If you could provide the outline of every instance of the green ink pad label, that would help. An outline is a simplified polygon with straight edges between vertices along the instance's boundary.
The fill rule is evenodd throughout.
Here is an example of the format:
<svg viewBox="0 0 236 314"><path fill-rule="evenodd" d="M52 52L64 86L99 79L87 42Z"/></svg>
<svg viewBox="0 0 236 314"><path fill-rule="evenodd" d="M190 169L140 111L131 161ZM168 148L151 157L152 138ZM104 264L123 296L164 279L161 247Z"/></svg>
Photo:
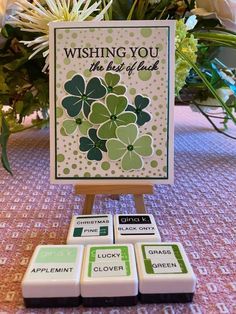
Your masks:
<svg viewBox="0 0 236 314"><path fill-rule="evenodd" d="M108 227L110 222L109 220L109 216L105 215L101 216L88 216L80 217L82 216L77 216L74 222L74 226L73 237L83 237L102 236L107 236L108 234Z"/></svg>
<svg viewBox="0 0 236 314"><path fill-rule="evenodd" d="M54 247L56 248L51 247L47 248L48 247L41 247L39 251L35 261L35 263L75 263L77 255L77 248L68 247Z"/></svg>
<svg viewBox="0 0 236 314"><path fill-rule="evenodd" d="M182 274L187 273L187 269L180 251L177 245L166 245L151 244L147 245L141 245L142 251L142 256L144 260L145 269L147 274Z"/></svg>
<svg viewBox="0 0 236 314"><path fill-rule="evenodd" d="M88 277L111 277L130 276L130 262L128 248L127 246L115 246L117 247L109 246L99 247L90 247L89 258L88 273Z"/></svg>

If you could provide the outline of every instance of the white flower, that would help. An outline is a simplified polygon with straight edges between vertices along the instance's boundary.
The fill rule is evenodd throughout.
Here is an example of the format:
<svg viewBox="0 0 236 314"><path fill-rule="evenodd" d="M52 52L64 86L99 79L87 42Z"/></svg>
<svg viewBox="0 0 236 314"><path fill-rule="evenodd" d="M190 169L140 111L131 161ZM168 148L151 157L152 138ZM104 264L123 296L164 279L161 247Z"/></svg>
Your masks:
<svg viewBox="0 0 236 314"><path fill-rule="evenodd" d="M219 101L215 98L211 97L209 97L205 100L202 100L196 99L196 102L200 105L204 106L203 108L204 112L209 112L217 109L222 106L221 105ZM227 102L227 101L232 94L233 96L233 91L229 88L223 87L218 89L217 88L216 92L221 99L225 102ZM196 107L194 106L192 107L196 109ZM197 111L199 110L194 110Z"/></svg>
<svg viewBox="0 0 236 314"><path fill-rule="evenodd" d="M14 5L15 0L1 0L0 3L0 30L5 24L5 23L9 16L13 14L15 9L16 9L16 5Z"/></svg>
<svg viewBox="0 0 236 314"><path fill-rule="evenodd" d="M1 32L1 28L4 27L5 23L10 19L10 15L14 15L15 12L18 7L16 3L15 5L15 0L0 0L0 30ZM1 49L4 45L7 39L0 35L0 47Z"/></svg>
<svg viewBox="0 0 236 314"><path fill-rule="evenodd" d="M48 65L49 46L49 23L56 21L83 21L88 19L94 11L99 11L102 0L97 1L91 4L92 0L86 0L88 1L80 0L44 0L45 4L43 6L38 0L34 0L32 4L27 0L18 0L18 3L22 11L18 11L17 16L13 17L14 21L10 23L20 27L22 31L31 32L37 32L41 34L32 41L23 41L23 43L29 47L34 46L34 51L30 58L43 50L43 56L46 57L45 65L43 71L47 69ZM112 3L112 0L111 0L100 13L93 18L93 20L102 20L104 14Z"/></svg>
<svg viewBox="0 0 236 314"><path fill-rule="evenodd" d="M225 28L233 31L236 32L236 0L196 0L196 7L192 12L193 14L201 16L208 18L215 18L219 19L222 24Z"/></svg>
<svg viewBox="0 0 236 314"><path fill-rule="evenodd" d="M149 2L151 5L158 4L162 1L160 0L149 0Z"/></svg>

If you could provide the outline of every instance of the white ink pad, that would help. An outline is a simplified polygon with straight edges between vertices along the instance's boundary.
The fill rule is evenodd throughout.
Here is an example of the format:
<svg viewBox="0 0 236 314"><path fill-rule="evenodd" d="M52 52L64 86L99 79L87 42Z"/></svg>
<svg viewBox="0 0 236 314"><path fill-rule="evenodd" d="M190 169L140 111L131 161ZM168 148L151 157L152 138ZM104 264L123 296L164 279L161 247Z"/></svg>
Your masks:
<svg viewBox="0 0 236 314"><path fill-rule="evenodd" d="M137 214L133 215L114 215L114 223L115 243L132 243L134 244L138 242L160 242L161 238L155 222L154 216L150 214Z"/></svg>
<svg viewBox="0 0 236 314"><path fill-rule="evenodd" d="M194 273L184 250L180 243L136 243L135 248L139 280L139 294L141 303L166 303L179 302L177 303L192 302L196 284L196 277Z"/></svg>
<svg viewBox="0 0 236 314"><path fill-rule="evenodd" d="M83 269L81 277L81 294L84 306L92 307L103 306L128 306L137 304L138 296L138 278L135 259L134 249L132 245L128 244L126 245L88 245L85 249L83 264Z"/></svg>
<svg viewBox="0 0 236 314"><path fill-rule="evenodd" d="M22 293L26 307L56 307L77 306L81 303L80 290L80 278L83 253L83 246L79 245L40 245L36 247L25 274L22 283Z"/></svg>
<svg viewBox="0 0 236 314"><path fill-rule="evenodd" d="M108 214L102 214L100 215L83 215L73 216L71 222L67 238L67 244L113 244L113 220L112 215Z"/></svg>

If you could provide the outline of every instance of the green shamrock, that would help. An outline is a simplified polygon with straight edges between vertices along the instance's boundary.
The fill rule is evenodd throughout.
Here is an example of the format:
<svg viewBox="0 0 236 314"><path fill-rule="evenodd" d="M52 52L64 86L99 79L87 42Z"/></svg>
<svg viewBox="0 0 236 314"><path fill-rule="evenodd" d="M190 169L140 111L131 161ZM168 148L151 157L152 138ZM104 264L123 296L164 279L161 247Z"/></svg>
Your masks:
<svg viewBox="0 0 236 314"><path fill-rule="evenodd" d="M131 123L131 124L124 126L119 126L116 130L116 137L118 138L113 139L109 139L106 144L107 149L108 153L108 157L112 160L120 160L121 158L121 163L122 169L127 171L132 170L140 170L143 166L143 161L142 157L150 157L153 153L153 140L151 136L147 134L143 135L139 137L139 132L138 128L136 124Z"/></svg>
<svg viewBox="0 0 236 314"><path fill-rule="evenodd" d="M97 137L97 130L92 128L88 130L88 137L81 137L80 140L80 145L79 147L82 152L87 152L87 158L90 160L95 160L100 161L102 158L102 151L105 152L107 151L105 143L107 142Z"/></svg>
<svg viewBox="0 0 236 314"><path fill-rule="evenodd" d="M119 74L115 74L110 72L107 72L105 75L105 84L107 88L107 91L108 93L112 93L117 95L121 95L125 94L126 90L126 89L125 85L118 85L118 84L120 81L120 76Z"/></svg>
<svg viewBox="0 0 236 314"><path fill-rule="evenodd" d="M78 115L82 109L85 117L88 117L90 110L91 103L99 99L103 98L106 94L106 88L102 84L100 79L96 77L91 78L86 85L84 78L80 74L76 74L69 80L64 84L65 91L70 95L63 98L62 102L62 106L66 109L69 116L74 117Z"/></svg>
<svg viewBox="0 0 236 314"><path fill-rule="evenodd" d="M102 139L107 139L112 138L117 136L115 132L117 127L121 125L126 125L130 123L136 123L136 115L132 112L127 112L125 111L129 102L125 96L117 96L113 94L106 95L105 104L98 102L94 102L91 107L91 111L88 118L92 124L99 125L98 132L98 136Z"/></svg>
<svg viewBox="0 0 236 314"><path fill-rule="evenodd" d="M147 97L141 95L137 95L135 98L134 102L134 106L132 105L128 105L127 110L127 111L131 111L135 113L137 116L137 121L136 123L140 126L144 125L147 122L151 120L151 115L146 111L142 109L146 108L150 103L150 99Z"/></svg>
<svg viewBox="0 0 236 314"><path fill-rule="evenodd" d="M85 119L81 111L80 114L74 117L74 119L68 119L63 121L63 127L65 131L66 134L69 135L73 134L76 131L77 127L82 135L87 135L88 129L92 126L89 121Z"/></svg>

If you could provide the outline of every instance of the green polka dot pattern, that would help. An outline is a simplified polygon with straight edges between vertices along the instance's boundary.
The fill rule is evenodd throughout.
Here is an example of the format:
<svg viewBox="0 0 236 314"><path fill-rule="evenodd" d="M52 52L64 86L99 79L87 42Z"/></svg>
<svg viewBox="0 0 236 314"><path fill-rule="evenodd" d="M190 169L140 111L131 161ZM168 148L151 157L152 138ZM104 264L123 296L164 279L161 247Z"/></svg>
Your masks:
<svg viewBox="0 0 236 314"><path fill-rule="evenodd" d="M135 178L139 177L162 178L167 178L167 155L168 149L167 142L169 130L166 124L167 118L166 105L168 101L168 95L166 87L166 83L168 72L168 60L166 54L167 41L166 30L145 26L141 28L132 27L128 29L122 28L91 28L57 29L56 34L56 53L57 65L55 70L57 79L56 90L56 127L57 147L56 164L58 177L65 178L115 178L122 177ZM143 159L143 164L140 170L125 171L121 169L121 160L113 161L109 159L107 153L103 152L102 160L88 160L87 153L80 150L80 138L86 135L87 129L81 134L83 123L79 125L74 122L78 117L73 118L69 116L66 110L62 106L62 99L68 95L64 87L66 81L70 80L78 74L82 75L86 83L95 76L101 77L103 85L107 66L112 62L113 67L113 73L117 73L121 76L118 84L126 87L125 95L129 105L133 106L137 94L149 97L150 101L150 107L145 109L151 116L150 121L139 127L140 135L149 134L153 139L154 152L152 156ZM75 49L79 47L89 49L96 47L108 47L112 52L112 47L125 47L126 53L121 49L118 54L107 57L104 50L104 57L96 58L95 54L90 58L80 58L75 54L74 58L66 57L64 47ZM157 59L146 56L146 51L148 47L158 48L159 67L152 72L147 68L154 64ZM91 64L99 61L104 70L97 70L91 71ZM140 51L134 54L128 47L139 47ZM145 62L146 68L137 69L140 62ZM126 67L132 67L135 63L134 69L130 75ZM71 127L66 129L63 125L64 120ZM121 72L116 70L124 64ZM83 116L79 117L83 121ZM98 125L93 126L97 129ZM69 129L70 134L66 133Z"/></svg>

